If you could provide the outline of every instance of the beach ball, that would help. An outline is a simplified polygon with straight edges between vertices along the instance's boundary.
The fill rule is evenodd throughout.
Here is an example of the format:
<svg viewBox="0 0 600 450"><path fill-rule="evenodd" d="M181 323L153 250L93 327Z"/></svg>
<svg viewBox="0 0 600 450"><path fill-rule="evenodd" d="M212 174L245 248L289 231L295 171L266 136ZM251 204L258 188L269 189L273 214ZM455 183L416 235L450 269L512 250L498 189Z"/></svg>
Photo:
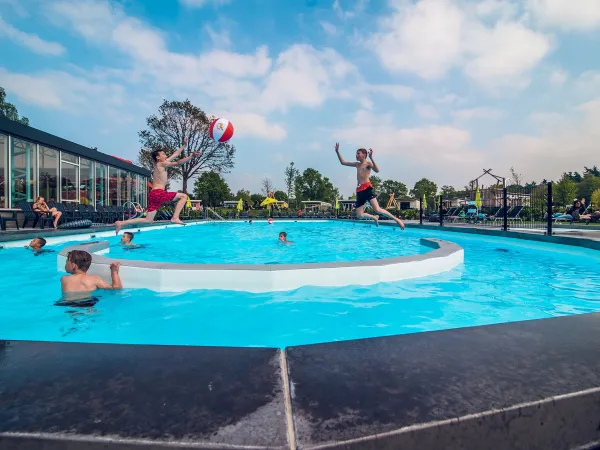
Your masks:
<svg viewBox="0 0 600 450"><path fill-rule="evenodd" d="M234 131L234 127L227 119L223 118L217 118L212 121L209 128L210 137L216 141L222 143L229 141L233 135Z"/></svg>

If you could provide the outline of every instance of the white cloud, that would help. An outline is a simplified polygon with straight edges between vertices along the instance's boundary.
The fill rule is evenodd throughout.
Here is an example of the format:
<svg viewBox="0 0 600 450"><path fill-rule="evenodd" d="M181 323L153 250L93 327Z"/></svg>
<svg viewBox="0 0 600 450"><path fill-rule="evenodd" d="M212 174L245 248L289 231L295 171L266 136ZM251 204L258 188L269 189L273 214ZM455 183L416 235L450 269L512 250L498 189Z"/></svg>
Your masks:
<svg viewBox="0 0 600 450"><path fill-rule="evenodd" d="M230 3L231 0L179 0L182 5L189 8L200 8L211 5L214 6L222 6L226 4Z"/></svg>
<svg viewBox="0 0 600 450"><path fill-rule="evenodd" d="M321 21L319 22L324 31L329 35L335 36L338 32L337 27L331 23L326 21Z"/></svg>
<svg viewBox="0 0 600 450"><path fill-rule="evenodd" d="M477 107L479 108L463 109L457 110L452 113L453 117L458 120L464 121L478 119L495 120L499 119L503 117L505 113L504 111L499 109L487 107Z"/></svg>
<svg viewBox="0 0 600 450"><path fill-rule="evenodd" d="M205 24L204 29L208 35L214 47L219 48L227 48L231 46L231 40L228 30L223 30L217 31L209 24Z"/></svg>
<svg viewBox="0 0 600 450"><path fill-rule="evenodd" d="M600 27L600 3L596 0L527 0L526 8L540 24L550 27L555 27L559 29L566 30L588 31Z"/></svg>
<svg viewBox="0 0 600 450"><path fill-rule="evenodd" d="M484 0L478 2L475 7L477 15L484 18L497 17L504 19L513 18L518 12L518 8L516 4L509 0Z"/></svg>
<svg viewBox="0 0 600 450"><path fill-rule="evenodd" d="M34 34L27 33L17 29L10 24L6 22L0 16L0 37L4 37L38 54L53 56L58 56L63 54L67 51L61 44L45 40Z"/></svg>
<svg viewBox="0 0 600 450"><path fill-rule="evenodd" d="M234 130L235 134L244 137L256 137L272 141L281 141L287 137L287 132L283 125L271 122L263 116L251 113L240 113L228 112L224 114L231 122L234 126Z"/></svg>
<svg viewBox="0 0 600 450"><path fill-rule="evenodd" d="M435 119L439 118L439 113L435 107L431 105L423 104L416 104L415 107L415 111L420 117L428 119Z"/></svg>
<svg viewBox="0 0 600 450"><path fill-rule="evenodd" d="M344 3L353 4L353 8L344 9L342 5L340 0L334 0L333 7L334 11L341 20L345 20L353 18L363 12L367 5L368 0L343 0Z"/></svg>
<svg viewBox="0 0 600 450"><path fill-rule="evenodd" d="M549 39L544 35L527 28L522 23L503 19L487 26L471 9L457 0L420 0L415 3L397 2L391 15L382 19L379 30L368 39L368 45L379 58L383 66L393 72L413 73L424 79L439 79L453 68L462 68L469 77L487 87L493 88L506 85L524 88L529 82L527 75L551 50ZM497 6L506 6L503 2L488 2L482 11L487 14L497 14Z"/></svg>
<svg viewBox="0 0 600 450"><path fill-rule="evenodd" d="M568 73L562 69L559 68L557 69L552 70L549 76L549 82L553 85L557 86L561 86L567 81L568 77Z"/></svg>
<svg viewBox="0 0 600 450"><path fill-rule="evenodd" d="M554 122L561 119L563 117L561 114L555 113L541 112L533 113L528 116L528 119L533 122L540 123L545 123Z"/></svg>

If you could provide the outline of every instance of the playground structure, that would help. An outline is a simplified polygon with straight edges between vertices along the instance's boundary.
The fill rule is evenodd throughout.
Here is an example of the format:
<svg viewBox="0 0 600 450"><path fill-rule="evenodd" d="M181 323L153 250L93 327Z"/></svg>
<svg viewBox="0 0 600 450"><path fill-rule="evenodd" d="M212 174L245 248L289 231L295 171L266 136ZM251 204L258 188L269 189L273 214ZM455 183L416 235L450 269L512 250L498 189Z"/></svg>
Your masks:
<svg viewBox="0 0 600 450"><path fill-rule="evenodd" d="M386 210L393 209L399 210L401 209L399 204L397 200L395 198L395 193L392 192L388 201L385 208Z"/></svg>

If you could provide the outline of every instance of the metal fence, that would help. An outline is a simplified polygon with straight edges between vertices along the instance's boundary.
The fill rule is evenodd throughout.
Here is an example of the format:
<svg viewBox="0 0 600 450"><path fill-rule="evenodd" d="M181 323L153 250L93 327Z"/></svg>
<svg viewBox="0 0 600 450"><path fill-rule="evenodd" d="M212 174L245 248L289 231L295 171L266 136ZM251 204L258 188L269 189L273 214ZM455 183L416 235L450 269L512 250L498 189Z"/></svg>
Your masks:
<svg viewBox="0 0 600 450"><path fill-rule="evenodd" d="M420 222L438 222L442 225L453 226L472 226L496 228L502 230L537 229L551 234L553 225L552 216L552 183L533 186L496 186L475 190L471 194L470 198L452 201L441 196L437 197L436 212L428 215L423 211L419 211Z"/></svg>

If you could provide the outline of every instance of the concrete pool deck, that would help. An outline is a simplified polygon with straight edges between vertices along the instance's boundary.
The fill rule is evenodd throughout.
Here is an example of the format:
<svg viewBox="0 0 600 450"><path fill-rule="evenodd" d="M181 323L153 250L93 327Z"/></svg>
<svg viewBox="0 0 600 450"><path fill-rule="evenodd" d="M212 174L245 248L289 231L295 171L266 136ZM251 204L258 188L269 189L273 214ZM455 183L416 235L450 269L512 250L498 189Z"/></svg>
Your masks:
<svg viewBox="0 0 600 450"><path fill-rule="evenodd" d="M531 450L594 448L600 439L600 313L572 316L278 349L60 343L52 342L0 341L0 449L91 450L157 448L223 449L345 449L473 450L492 449Z"/></svg>

